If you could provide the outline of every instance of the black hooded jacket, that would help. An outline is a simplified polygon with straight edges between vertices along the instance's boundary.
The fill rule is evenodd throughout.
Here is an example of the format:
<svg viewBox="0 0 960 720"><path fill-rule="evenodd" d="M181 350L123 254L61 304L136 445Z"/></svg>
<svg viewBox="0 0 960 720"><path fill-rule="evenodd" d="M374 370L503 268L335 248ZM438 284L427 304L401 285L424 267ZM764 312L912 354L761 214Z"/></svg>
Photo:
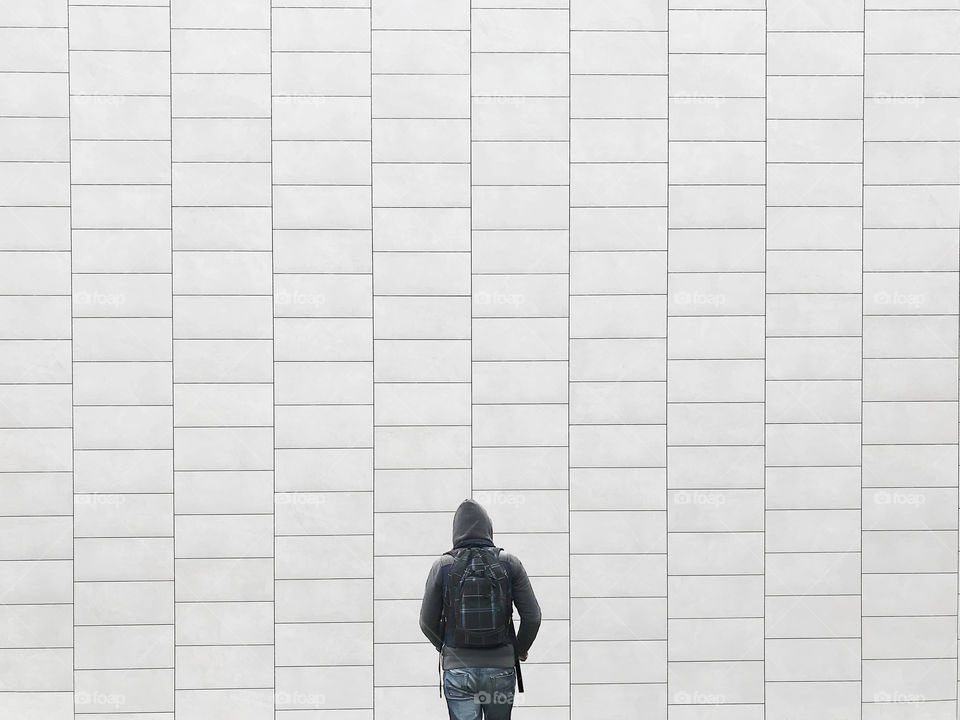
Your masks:
<svg viewBox="0 0 960 720"><path fill-rule="evenodd" d="M454 557L444 554L433 563L427 578L420 614L420 629L442 655L443 669L462 667L514 667L513 647L487 648L451 648L443 644L441 633L442 591L442 566L454 563ZM515 637L518 654L525 655L536 637L541 621L541 611L529 579L519 558L503 550L499 557L511 576L514 603L520 616L520 624ZM460 504L454 516L452 534L453 548L475 545L494 546L492 521L483 507L471 498Z"/></svg>

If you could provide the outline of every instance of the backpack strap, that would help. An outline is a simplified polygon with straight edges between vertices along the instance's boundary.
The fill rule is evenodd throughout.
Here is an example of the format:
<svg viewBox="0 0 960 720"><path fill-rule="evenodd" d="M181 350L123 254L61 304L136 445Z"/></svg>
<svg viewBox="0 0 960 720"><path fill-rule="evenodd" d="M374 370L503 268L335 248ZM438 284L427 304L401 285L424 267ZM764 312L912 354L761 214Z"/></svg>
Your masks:
<svg viewBox="0 0 960 720"><path fill-rule="evenodd" d="M445 643L446 637L446 607L448 580L453 564L447 563L440 566L441 584L441 611L440 636L442 644L441 649L438 653L438 684L439 694L442 699L443 696L442 654L442 648ZM459 556L456 552L457 548L444 552L443 555L448 555L454 558L454 563Z"/></svg>
<svg viewBox="0 0 960 720"><path fill-rule="evenodd" d="M442 564L440 568L441 582L441 614L440 629L441 649L438 653L438 682L439 694L442 699L443 695L442 655L442 648L445 642L446 620L446 592L447 580L451 564ZM448 551L443 554L455 557L453 551Z"/></svg>
<svg viewBox="0 0 960 720"><path fill-rule="evenodd" d="M524 691L523 681L522 677L521 664L517 650L516 639L516 631L514 627L512 615L510 621L511 629L511 633L513 637L513 644L515 664L518 692L523 693Z"/></svg>
<svg viewBox="0 0 960 720"><path fill-rule="evenodd" d="M469 548L454 548L443 553L443 555L448 555L454 558L454 563L448 563L441 565L440 569L441 581L441 611L440 634L442 645L441 649L438 653L438 682L439 694L442 699L443 695L442 654L442 648L445 643L446 637L446 626L447 622L446 613L446 607L448 587L448 580L450 572L460 555L459 550L469 550Z"/></svg>
<svg viewBox="0 0 960 720"><path fill-rule="evenodd" d="M521 665L516 643L517 638L512 613L513 595L512 591L513 581L510 562L503 562L510 587L511 604L510 623L511 637L514 653L516 675L518 692L523 693L524 689L522 676ZM504 548L497 548L497 559L499 560L500 551Z"/></svg>

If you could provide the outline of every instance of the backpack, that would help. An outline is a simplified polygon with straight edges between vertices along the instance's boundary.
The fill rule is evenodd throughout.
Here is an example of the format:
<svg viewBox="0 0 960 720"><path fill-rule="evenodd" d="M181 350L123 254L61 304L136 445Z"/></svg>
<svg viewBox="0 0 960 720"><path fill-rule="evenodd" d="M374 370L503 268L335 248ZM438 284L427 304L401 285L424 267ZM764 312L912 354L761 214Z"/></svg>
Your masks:
<svg viewBox="0 0 960 720"><path fill-rule="evenodd" d="M453 556L454 562L441 568L443 585L441 627L444 644L450 647L490 648L514 643L516 636L512 615L512 582L508 570L500 560L499 555L503 548L486 546L469 546L450 550L443 554ZM524 692L520 663L514 646L515 666L518 692ZM441 653L438 657L438 673L440 677L440 694L443 694Z"/></svg>
<svg viewBox="0 0 960 720"><path fill-rule="evenodd" d="M484 546L453 549L445 553L455 558L444 578L443 591L443 613L446 644L451 647L474 648L491 648L513 643L512 608L512 584L507 569L498 557L502 548Z"/></svg>

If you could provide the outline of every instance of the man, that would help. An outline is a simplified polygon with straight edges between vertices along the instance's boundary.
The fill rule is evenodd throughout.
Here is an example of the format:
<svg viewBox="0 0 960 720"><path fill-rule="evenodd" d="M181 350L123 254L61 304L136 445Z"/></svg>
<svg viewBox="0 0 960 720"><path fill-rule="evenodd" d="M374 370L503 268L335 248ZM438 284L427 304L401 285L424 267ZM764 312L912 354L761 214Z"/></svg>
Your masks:
<svg viewBox="0 0 960 720"><path fill-rule="evenodd" d="M421 630L441 654L444 688L450 720L510 720L519 661L526 661L528 651L539 631L541 611L525 569L517 557L494 546L492 521L483 507L471 498L460 503L454 517L452 533L453 549L434 562L427 578L420 616ZM514 634L512 620L512 605L516 605L521 620L519 630ZM470 628L464 629L458 619L463 617ZM502 610L501 605L502 589L506 592ZM451 619L451 608L459 608Z"/></svg>

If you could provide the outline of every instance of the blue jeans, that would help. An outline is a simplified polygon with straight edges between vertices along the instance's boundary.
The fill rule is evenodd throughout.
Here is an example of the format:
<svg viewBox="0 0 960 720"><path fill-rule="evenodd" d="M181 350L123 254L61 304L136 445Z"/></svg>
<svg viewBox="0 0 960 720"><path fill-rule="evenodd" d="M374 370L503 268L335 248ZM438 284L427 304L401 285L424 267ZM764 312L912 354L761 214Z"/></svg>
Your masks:
<svg viewBox="0 0 960 720"><path fill-rule="evenodd" d="M445 670L443 674L444 693L446 698L450 720L510 720L512 711L516 676L514 668L493 668L476 667L472 668L457 668Z"/></svg>

